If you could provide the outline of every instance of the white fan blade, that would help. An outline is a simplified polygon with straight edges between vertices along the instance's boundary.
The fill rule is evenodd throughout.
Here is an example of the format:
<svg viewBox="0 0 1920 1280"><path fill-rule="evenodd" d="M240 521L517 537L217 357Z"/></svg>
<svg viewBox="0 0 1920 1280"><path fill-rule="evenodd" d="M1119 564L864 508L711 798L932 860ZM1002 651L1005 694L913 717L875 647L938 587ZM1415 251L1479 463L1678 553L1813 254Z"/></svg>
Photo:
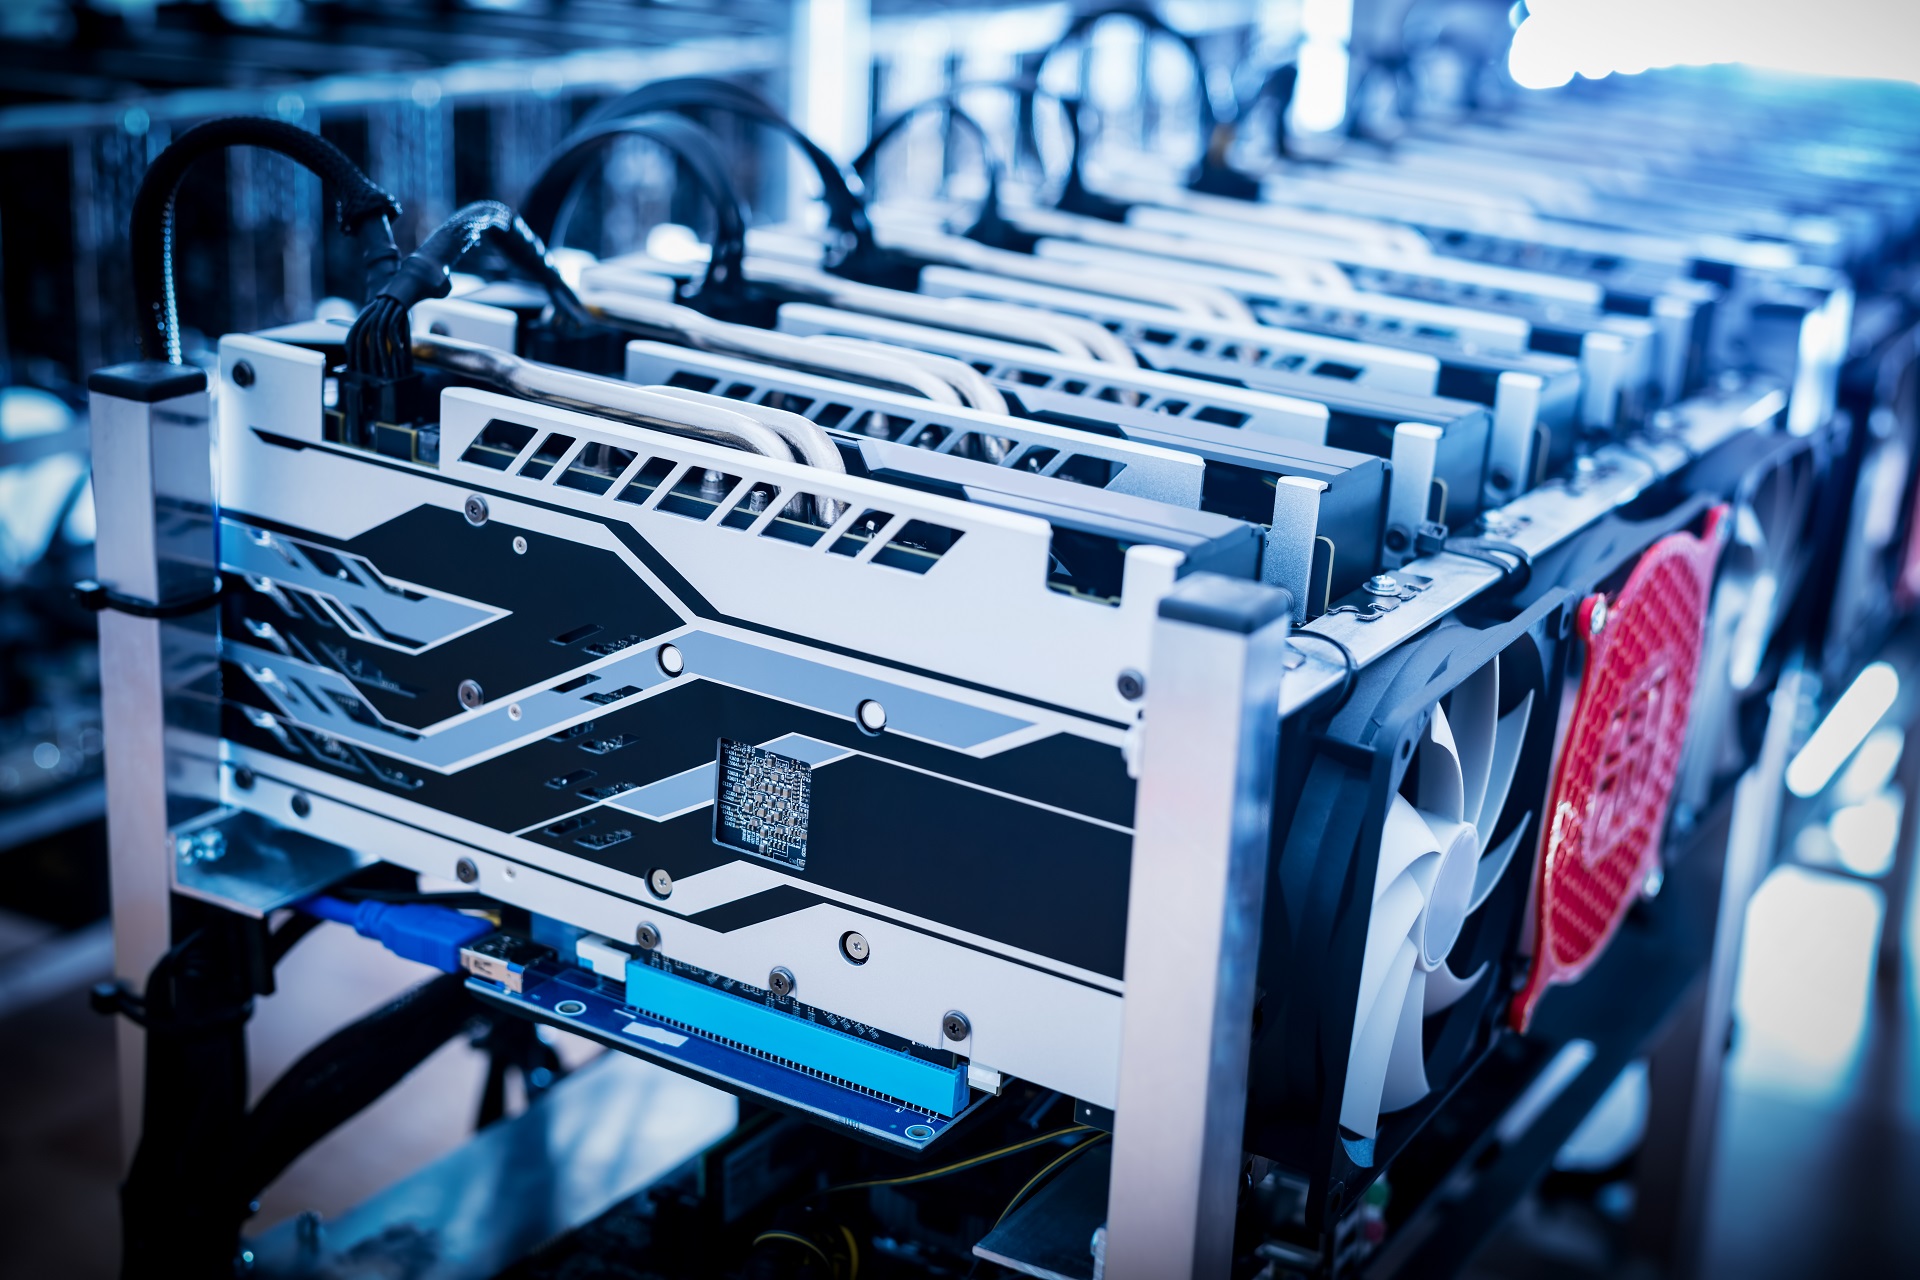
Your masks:
<svg viewBox="0 0 1920 1280"><path fill-rule="evenodd" d="M1428 975L1417 963L1412 972L1391 1048L1380 1101L1380 1111L1389 1112L1413 1105L1428 1094L1429 1086L1424 1067L1424 1047L1423 1024Z"/></svg>
<svg viewBox="0 0 1920 1280"><path fill-rule="evenodd" d="M1486 848L1509 795L1522 748L1526 740L1534 694L1530 689L1517 706L1499 720L1495 731L1488 785L1482 805L1473 823L1481 836L1482 849Z"/></svg>
<svg viewBox="0 0 1920 1280"><path fill-rule="evenodd" d="M1468 912L1476 911L1483 905L1507 869L1533 816L1528 812L1499 846L1480 857Z"/></svg>
<svg viewBox="0 0 1920 1280"><path fill-rule="evenodd" d="M1377 1131L1381 1097L1394 1038L1416 959L1416 950L1410 939L1402 942L1383 975L1381 998L1375 1001L1364 1022L1356 1023L1341 1111L1341 1125L1362 1137L1374 1137Z"/></svg>
<svg viewBox="0 0 1920 1280"><path fill-rule="evenodd" d="M1484 963L1468 977L1462 978L1454 974L1450 967L1444 965L1427 976L1423 1006L1423 1015L1430 1016L1451 1007L1475 987L1489 971L1489 966Z"/></svg>
<svg viewBox="0 0 1920 1280"><path fill-rule="evenodd" d="M1421 953L1421 967L1428 970L1441 966L1456 941L1469 911L1481 851L1474 828L1463 822L1443 823L1437 815L1422 814L1444 852L1436 862L1414 866L1408 874L1421 876L1427 904L1413 934Z"/></svg>
<svg viewBox="0 0 1920 1280"><path fill-rule="evenodd" d="M1453 691L1449 715L1450 727L1459 755L1463 789L1462 820L1476 823L1486 796L1497 741L1499 708L1499 663L1497 659L1484 665Z"/></svg>
<svg viewBox="0 0 1920 1280"><path fill-rule="evenodd" d="M1459 753L1445 709L1436 705L1428 733L1420 744L1419 775L1417 802L1419 808L1450 821L1460 821L1464 815L1463 783Z"/></svg>
<svg viewBox="0 0 1920 1280"><path fill-rule="evenodd" d="M1424 895L1418 882L1410 875L1402 875L1375 905L1371 916L1356 1007L1356 1030L1367 1021L1380 996L1387 972L1400 947L1407 942L1424 905Z"/></svg>
<svg viewBox="0 0 1920 1280"><path fill-rule="evenodd" d="M1441 848L1428 824L1409 801L1395 793L1390 803L1381 838L1374 893L1376 903L1388 887L1420 857L1439 852Z"/></svg>

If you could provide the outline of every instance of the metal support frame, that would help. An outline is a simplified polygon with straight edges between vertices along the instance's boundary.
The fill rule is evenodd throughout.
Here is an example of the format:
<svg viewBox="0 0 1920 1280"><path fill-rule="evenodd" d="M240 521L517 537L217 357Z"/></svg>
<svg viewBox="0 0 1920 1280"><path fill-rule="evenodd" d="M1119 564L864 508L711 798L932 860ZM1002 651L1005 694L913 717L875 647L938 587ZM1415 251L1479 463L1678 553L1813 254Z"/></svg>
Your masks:
<svg viewBox="0 0 1920 1280"><path fill-rule="evenodd" d="M1254 992L1279 729L1278 701L1292 601L1284 590L1197 573L1163 600L1154 634L1129 891L1125 999L1105 1258L1109 1280L1167 1280L1228 1275L1241 1162Z"/></svg>
<svg viewBox="0 0 1920 1280"><path fill-rule="evenodd" d="M1702 1261L1725 1063L1748 904L1771 864L1783 801L1784 777L1807 674L1797 669L1787 672L1771 695L1769 716L1759 756L1736 785L1720 883L1710 962L1704 975L1682 1003L1649 1060L1650 1099L1646 1142L1638 1162L1636 1208L1631 1230L1632 1251L1676 1280L1696 1275Z"/></svg>
<svg viewBox="0 0 1920 1280"><path fill-rule="evenodd" d="M1886 991L1899 991L1904 983L1905 949L1909 929L1917 861L1920 861L1920 701L1903 727L1908 748L1903 751L1896 779L1903 808L1892 861L1881 883L1884 905L1876 964L1876 979Z"/></svg>
<svg viewBox="0 0 1920 1280"><path fill-rule="evenodd" d="M96 577L116 597L162 608L208 591L214 564L211 405L204 372L194 367L151 362L104 368L89 379L94 493L97 515ZM212 624L203 618L169 621L107 607L99 619L114 971L135 995L168 946L172 810L166 752L169 686L184 676L205 674L190 650L205 648ZM141 1129L145 1034L130 1018L117 1020L123 1157L130 1163Z"/></svg>

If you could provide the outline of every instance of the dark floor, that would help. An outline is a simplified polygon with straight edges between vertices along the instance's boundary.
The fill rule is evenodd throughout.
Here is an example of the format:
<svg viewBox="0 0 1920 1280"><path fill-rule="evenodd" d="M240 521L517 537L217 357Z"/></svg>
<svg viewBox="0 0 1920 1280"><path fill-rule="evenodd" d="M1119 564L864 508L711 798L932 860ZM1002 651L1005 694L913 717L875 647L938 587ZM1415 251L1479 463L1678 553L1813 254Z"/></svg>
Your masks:
<svg viewBox="0 0 1920 1280"><path fill-rule="evenodd" d="M1920 1028L1913 929L1898 973L1878 982L1873 964L1883 913L1878 887L1852 876L1787 866L1776 870L1751 905L1708 1230L1706 1276L1764 1280L1825 1276L1920 1276ZM111 1024L87 1010L83 988L104 955L69 933L68 988L0 1018L0 1280L111 1277L117 1257L115 1181L119 1157ZM307 1208L332 1217L367 1194L457 1146L468 1135L481 1077L480 1055L457 1040L382 1101L300 1160L265 1198L255 1229ZM341 930L321 930L297 948L282 970L283 988L303 995L263 999L249 1034L256 1079L267 1080L328 1031L418 979L418 969ZM1591 1206L1536 1196L1526 1201L1473 1267L1476 1275L1512 1280L1547 1274L1563 1280L1610 1273ZM61 936L14 913L0 912L0 996L25 955ZM590 1050L573 1041L562 1052L576 1060ZM1603 1209L1627 1207L1602 1196Z"/></svg>
<svg viewBox="0 0 1920 1280"><path fill-rule="evenodd" d="M0 1020L0 1280L88 1280L115 1275L118 1256L116 1187L120 1158L113 1024L89 1010L84 987L104 974L105 953L97 953L101 972L82 972L69 988ZM382 1099L303 1156L268 1191L249 1229L256 1231L309 1208L328 1218L460 1145L470 1134L486 1065L481 1054L457 1038ZM340 928L310 934L279 967L282 995L261 999L249 1027L249 1054L257 1092L325 1035L421 980L421 969ZM0 913L0 976L49 936L15 915ZM557 1037L562 1059L574 1065L598 1050L572 1037Z"/></svg>
<svg viewBox="0 0 1920 1280"><path fill-rule="evenodd" d="M1912 911L1900 963L1885 972L1875 966L1884 912L1879 885L1849 875L1794 865L1775 869L1750 904L1704 1242L1703 1279L1780 1280L1835 1276L1865 1279L1920 1276L1920 1006L1916 1000L1920 945ZM1623 1262L1629 1249L1633 1188L1619 1181L1595 1194L1594 1179L1557 1174L1521 1205L1469 1268L1469 1280L1642 1280L1646 1273Z"/></svg>

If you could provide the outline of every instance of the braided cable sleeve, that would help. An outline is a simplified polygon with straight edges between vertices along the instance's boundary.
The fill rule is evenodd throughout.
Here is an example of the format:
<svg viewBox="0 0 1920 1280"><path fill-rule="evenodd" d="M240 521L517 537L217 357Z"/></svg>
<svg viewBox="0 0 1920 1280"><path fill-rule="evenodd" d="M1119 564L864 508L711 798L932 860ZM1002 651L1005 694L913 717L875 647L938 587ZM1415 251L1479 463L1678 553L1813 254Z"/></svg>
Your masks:
<svg viewBox="0 0 1920 1280"><path fill-rule="evenodd" d="M149 167L136 194L130 224L130 232L141 354L179 364L181 357L173 263L177 234L175 204L178 186L192 163L206 154L239 146L254 146L283 154L318 176L333 197L340 229L363 240L371 270L382 255L394 254L388 221L401 211L398 201L364 174L343 152L322 138L287 122L261 117L229 117L208 121L189 129L158 155Z"/></svg>

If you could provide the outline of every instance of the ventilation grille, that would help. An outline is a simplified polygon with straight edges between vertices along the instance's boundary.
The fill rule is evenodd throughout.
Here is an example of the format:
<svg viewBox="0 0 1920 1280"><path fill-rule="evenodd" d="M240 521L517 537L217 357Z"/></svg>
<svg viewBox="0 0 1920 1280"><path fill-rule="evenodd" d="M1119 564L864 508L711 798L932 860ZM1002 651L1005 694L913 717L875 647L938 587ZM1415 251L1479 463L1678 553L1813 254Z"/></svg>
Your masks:
<svg viewBox="0 0 1920 1280"><path fill-rule="evenodd" d="M771 379L737 378L728 382L682 366L665 378L666 384L797 413L829 431L875 439L1105 488L1120 476L1128 464L1120 458L1060 448L1058 436L1027 436L1016 419L997 422L992 432L913 412L910 401L889 401L882 405L847 394L845 388L826 394L810 394L781 387Z"/></svg>
<svg viewBox="0 0 1920 1280"><path fill-rule="evenodd" d="M1511 1006L1512 1021L1523 1032L1547 987L1577 980L1601 954L1659 859L1659 845L1684 745L1726 507L1712 511L1702 538L1683 532L1664 537L1642 556L1614 601L1598 593L1581 603L1576 617L1580 635L1593 637L1549 801L1536 898L1534 955L1528 981Z"/></svg>
<svg viewBox="0 0 1920 1280"><path fill-rule="evenodd" d="M712 526L770 538L916 574L927 572L965 536L963 530L908 516L868 510L848 522L840 500L768 480L744 477L697 462L662 456L560 432L539 433L526 428L526 441L539 441L503 466L483 462L493 470L514 470L521 479L573 489ZM482 441L507 424L496 418L466 453L483 448ZM1048 450L1046 472L1058 471L1061 460ZM605 650L610 654L634 641L631 637ZM606 694L590 694L590 700L606 700Z"/></svg>
<svg viewBox="0 0 1920 1280"><path fill-rule="evenodd" d="M1227 335L1182 329L1173 320L1152 322L1108 319L1102 321L1106 328L1149 356L1156 350L1179 354L1181 358L1217 361L1232 365L1307 376L1328 377L1351 383L1368 382L1368 368L1292 348L1273 342L1258 341L1249 335ZM1442 336L1442 331L1424 326L1402 328L1395 320L1391 332L1424 336ZM1314 307L1305 309L1345 314L1345 308ZM1289 318L1298 319L1292 313L1302 308L1288 306Z"/></svg>

